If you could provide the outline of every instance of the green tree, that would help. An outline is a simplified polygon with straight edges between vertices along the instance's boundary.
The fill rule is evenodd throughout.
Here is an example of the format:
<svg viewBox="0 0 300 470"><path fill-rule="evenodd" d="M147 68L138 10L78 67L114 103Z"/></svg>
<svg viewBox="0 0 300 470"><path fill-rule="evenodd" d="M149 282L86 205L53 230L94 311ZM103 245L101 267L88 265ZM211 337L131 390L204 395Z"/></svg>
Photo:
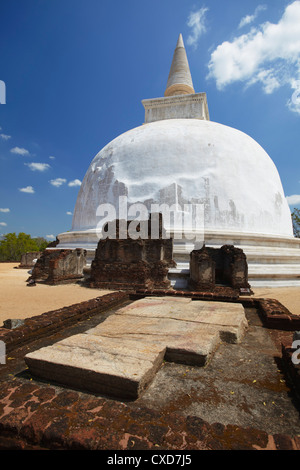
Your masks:
<svg viewBox="0 0 300 470"><path fill-rule="evenodd" d="M293 212L292 213L292 220L293 224L294 236L300 238L300 209L294 208Z"/></svg>
<svg viewBox="0 0 300 470"><path fill-rule="evenodd" d="M17 235L14 233L9 233L2 236L2 240L0 242L0 261L15 261L20 262L22 254L27 252L38 251L43 251L47 247L48 243L46 240L41 237L35 238L31 238L31 236L22 232Z"/></svg>
<svg viewBox="0 0 300 470"><path fill-rule="evenodd" d="M38 248L38 250L33 250L36 251L43 251L49 244L49 242L45 239L42 237L33 238L33 239L36 243Z"/></svg>

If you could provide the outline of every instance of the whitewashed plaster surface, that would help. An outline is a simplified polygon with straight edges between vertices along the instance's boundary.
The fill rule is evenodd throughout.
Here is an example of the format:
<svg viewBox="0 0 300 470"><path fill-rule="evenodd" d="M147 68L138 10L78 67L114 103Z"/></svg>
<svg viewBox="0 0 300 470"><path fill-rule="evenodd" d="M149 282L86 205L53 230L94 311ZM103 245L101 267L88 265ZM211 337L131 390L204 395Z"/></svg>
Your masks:
<svg viewBox="0 0 300 470"><path fill-rule="evenodd" d="M95 228L99 222L96 212L99 205L105 203L113 204L118 209L118 196L127 196L129 204L137 202L146 203L149 208L154 203L171 205L176 203L182 206L189 203L204 203L205 230L226 230L244 233L274 234L281 236L293 236L290 211L283 190L279 174L273 161L257 142L243 132L215 122L192 119L172 119L145 124L124 133L105 146L92 160L81 186L74 212L72 230L85 230Z"/></svg>

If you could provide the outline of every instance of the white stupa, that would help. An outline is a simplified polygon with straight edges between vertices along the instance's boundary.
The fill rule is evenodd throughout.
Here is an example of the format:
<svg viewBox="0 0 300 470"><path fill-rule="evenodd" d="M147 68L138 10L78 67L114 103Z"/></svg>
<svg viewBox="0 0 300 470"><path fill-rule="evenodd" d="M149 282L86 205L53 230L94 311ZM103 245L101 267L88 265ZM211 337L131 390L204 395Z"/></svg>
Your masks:
<svg viewBox="0 0 300 470"><path fill-rule="evenodd" d="M225 244L233 244L243 249L247 256L249 268L249 281L252 286L285 286L300 285L300 240L294 238L290 211L276 166L260 145L245 133L230 127L209 120L206 93L195 93L183 41L180 34L175 51L164 97L142 101L145 109L145 123L121 135L106 145L93 159L83 180L76 203L71 231L59 235L59 248L85 248L88 252L88 259L92 261L99 238L99 206L106 204L116 207L116 217L122 216L118 213L120 196L130 204L141 203L150 210L156 205L176 206L181 213L195 204L203 208L203 225L198 227L198 241L202 238L207 246L219 247ZM169 273L174 287L185 287L189 266L189 253L196 246L191 233L182 232L182 225L175 222L166 226L168 232L174 239L174 257L178 267Z"/></svg>

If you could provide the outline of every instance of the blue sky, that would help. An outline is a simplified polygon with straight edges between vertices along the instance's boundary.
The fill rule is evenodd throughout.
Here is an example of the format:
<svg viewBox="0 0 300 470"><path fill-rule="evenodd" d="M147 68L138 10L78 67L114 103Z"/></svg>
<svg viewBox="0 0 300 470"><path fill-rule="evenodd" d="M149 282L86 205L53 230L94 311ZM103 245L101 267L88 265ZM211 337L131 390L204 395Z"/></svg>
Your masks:
<svg viewBox="0 0 300 470"><path fill-rule="evenodd" d="M61 232L71 229L72 216L80 184L93 157L110 141L122 133L144 123L144 109L140 100L163 96L178 35L182 32L196 93L206 91L211 120L239 129L254 138L267 152L277 166L290 207L300 207L300 1L270 0L209 0L203 1L157 0L0 0L0 80L6 84L5 104L0 104L0 233L22 232L51 239ZM3 86L0 90L0 102L4 103Z"/></svg>

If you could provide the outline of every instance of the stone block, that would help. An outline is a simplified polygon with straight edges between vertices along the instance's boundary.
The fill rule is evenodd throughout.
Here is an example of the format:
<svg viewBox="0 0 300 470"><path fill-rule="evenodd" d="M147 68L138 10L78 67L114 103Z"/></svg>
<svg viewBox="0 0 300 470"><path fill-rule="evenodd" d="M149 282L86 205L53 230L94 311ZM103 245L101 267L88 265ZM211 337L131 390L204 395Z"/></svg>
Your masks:
<svg viewBox="0 0 300 470"><path fill-rule="evenodd" d="M190 278L189 285L192 290L200 291L203 290L212 290L215 285L215 262L207 251L203 250L193 250L190 255Z"/></svg>
<svg viewBox="0 0 300 470"><path fill-rule="evenodd" d="M25 321L25 319L6 319L8 320L4 320L3 325L4 328L10 329L14 329L24 325Z"/></svg>
<svg viewBox="0 0 300 470"><path fill-rule="evenodd" d="M39 252L29 252L22 254L20 263L19 268L23 268L26 269L34 267L34 266L36 262L40 257L42 253L42 252L37 251Z"/></svg>
<svg viewBox="0 0 300 470"><path fill-rule="evenodd" d="M200 335L201 340L209 333L216 334L224 341L231 343L238 343L242 338L248 325L243 306L239 303L233 303L193 300L189 298L150 297L138 300L118 310L114 315L92 330L94 335L109 328L113 331L113 325L117 323L131 331L135 323L134 333L156 335L165 337L168 342L170 335L177 336L175 335L183 336L187 332L189 333L193 331L195 335ZM124 334L125 330L118 329L118 333ZM117 319L122 315L122 320ZM199 337L197 340L199 344Z"/></svg>
<svg viewBox="0 0 300 470"><path fill-rule="evenodd" d="M104 323L87 332L89 334L101 337L119 338L125 341L129 339L134 339L137 343L142 342L151 344L153 342L158 343L167 348L167 355L166 360L177 362L202 366L206 364L217 345L219 341L219 330L208 325L192 325L188 322L179 322L171 319L165 318L158 321L156 318L139 318L125 315L109 317Z"/></svg>
<svg viewBox="0 0 300 470"><path fill-rule="evenodd" d="M206 93L198 93L194 94L171 96L162 98L148 99L143 100L142 103L145 109L145 123L147 123L169 119L202 119L209 120L209 116Z"/></svg>
<svg viewBox="0 0 300 470"><path fill-rule="evenodd" d="M110 233L116 234L116 238L110 238L100 239L95 253L95 257L91 264L90 277L87 283L90 287L118 290L155 289L165 289L170 288L171 284L168 278L168 274L169 268L176 265L172 258L173 248L173 240L164 238L164 234L161 217L159 217L156 224L157 234L158 238L150 239L151 223L156 215L154 213L149 220L136 222L140 225L141 232L148 234L148 238L143 238L139 237L135 239L130 238L129 228L132 221L118 220L110 222L115 228L115 232L110 230ZM107 226L102 230L107 234ZM145 224L146 229L141 228Z"/></svg>
<svg viewBox="0 0 300 470"><path fill-rule="evenodd" d="M68 385L76 388L83 389L93 392L128 398L137 398L149 384L162 363L166 348L160 344L125 339L94 336L80 333L52 345L25 355L25 361L33 375Z"/></svg>
<svg viewBox="0 0 300 470"><path fill-rule="evenodd" d="M190 275L189 286L191 290L214 290L216 284L224 285L234 289L249 289L248 276L248 266L246 256L242 250L231 245L225 245L220 248L221 249L203 246L200 250L193 250L190 254Z"/></svg>
<svg viewBox="0 0 300 470"><path fill-rule="evenodd" d="M57 250L55 249L51 250L45 250L34 266L30 279L39 282L43 282L49 284L58 284L76 281L83 278L83 270L86 264L86 251L82 249L77 249L73 250L63 249Z"/></svg>
<svg viewBox="0 0 300 470"><path fill-rule="evenodd" d="M189 298L150 297L138 300L119 309L94 328L27 355L24 360L33 374L48 380L53 380L66 385L99 393L128 398L137 398L151 382L163 359L174 362L197 366L206 366L221 340L235 343L240 342L247 327L247 322L242 304L227 304L220 302L193 301Z"/></svg>

